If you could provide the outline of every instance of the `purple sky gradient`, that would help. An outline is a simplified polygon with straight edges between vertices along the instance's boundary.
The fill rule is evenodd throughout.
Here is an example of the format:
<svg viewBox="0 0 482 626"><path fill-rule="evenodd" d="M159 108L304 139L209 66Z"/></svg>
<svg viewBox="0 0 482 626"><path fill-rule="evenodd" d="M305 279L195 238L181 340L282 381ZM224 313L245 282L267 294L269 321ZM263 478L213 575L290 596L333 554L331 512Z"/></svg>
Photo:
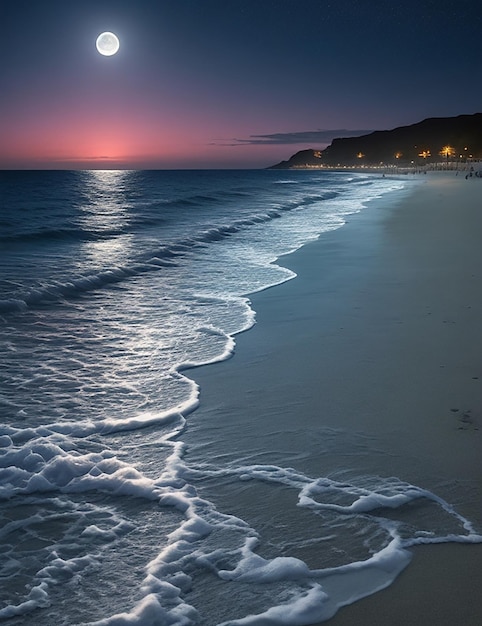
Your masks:
<svg viewBox="0 0 482 626"><path fill-rule="evenodd" d="M442 117L482 111L482 47L479 42L482 29L482 4L465 0L407 0L397 3L386 0L168 0L82 0L44 0L40 2L5 0L0 11L0 168L171 168L266 167L304 148L323 148L336 136L356 134L414 123L428 117ZM117 33L121 49L114 57L99 56L94 41L104 29Z"/></svg>

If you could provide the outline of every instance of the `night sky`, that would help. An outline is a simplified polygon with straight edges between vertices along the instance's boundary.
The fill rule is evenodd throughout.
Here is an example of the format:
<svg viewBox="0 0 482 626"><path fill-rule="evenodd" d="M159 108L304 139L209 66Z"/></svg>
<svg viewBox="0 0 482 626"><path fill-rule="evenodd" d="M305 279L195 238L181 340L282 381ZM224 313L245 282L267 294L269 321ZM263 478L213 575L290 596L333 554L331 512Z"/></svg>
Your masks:
<svg viewBox="0 0 482 626"><path fill-rule="evenodd" d="M442 117L482 111L482 3L476 0L154 0L2 0L0 11L0 168L171 168L264 167L286 158L300 149L325 147L333 137L370 132L415 123L427 117ZM121 46L115 57L100 56L94 42L102 31L116 32Z"/></svg>

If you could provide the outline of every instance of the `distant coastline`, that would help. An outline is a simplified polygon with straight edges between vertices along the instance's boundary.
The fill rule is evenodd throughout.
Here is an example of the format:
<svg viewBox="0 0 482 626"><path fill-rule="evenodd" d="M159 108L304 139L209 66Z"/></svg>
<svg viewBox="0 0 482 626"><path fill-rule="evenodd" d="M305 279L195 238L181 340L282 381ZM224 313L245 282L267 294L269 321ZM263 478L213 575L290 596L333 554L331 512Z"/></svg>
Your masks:
<svg viewBox="0 0 482 626"><path fill-rule="evenodd" d="M472 163L482 160L482 113L446 118L429 118L410 126L398 127L392 130L378 131L360 136L334 139L330 145L324 149L308 149L297 152L288 159L272 166L267 169L286 169L363 168L384 168L463 169Z"/></svg>

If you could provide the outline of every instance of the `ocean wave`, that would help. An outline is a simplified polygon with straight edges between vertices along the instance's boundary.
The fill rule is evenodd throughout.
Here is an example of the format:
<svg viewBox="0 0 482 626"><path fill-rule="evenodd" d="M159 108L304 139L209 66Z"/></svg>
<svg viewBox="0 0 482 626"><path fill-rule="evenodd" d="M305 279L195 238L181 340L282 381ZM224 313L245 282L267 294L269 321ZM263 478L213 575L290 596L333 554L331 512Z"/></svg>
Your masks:
<svg viewBox="0 0 482 626"><path fill-rule="evenodd" d="M0 236L0 240L6 243L21 242L43 241L62 240L93 241L110 238L122 234L121 230L117 229L106 231L99 233L78 228L64 228L62 229L42 229L37 231L17 234L13 235Z"/></svg>
<svg viewBox="0 0 482 626"><path fill-rule="evenodd" d="M0 299L0 313L18 312L28 308L65 299L78 297L83 294L120 282L135 276L165 268L176 266L184 255L192 252L206 244L215 243L231 236L256 224L265 223L280 218L283 214L310 206L315 203L332 199L339 195L335 192L321 192L323 193L306 195L299 199L287 202L276 207L261 211L243 219L235 220L229 224L224 224L209 226L190 237L175 241L156 250L152 249L133 259L129 264L105 269L91 274L71 278L63 283L53 283L37 288L32 288L26 293L19 293L12 297Z"/></svg>

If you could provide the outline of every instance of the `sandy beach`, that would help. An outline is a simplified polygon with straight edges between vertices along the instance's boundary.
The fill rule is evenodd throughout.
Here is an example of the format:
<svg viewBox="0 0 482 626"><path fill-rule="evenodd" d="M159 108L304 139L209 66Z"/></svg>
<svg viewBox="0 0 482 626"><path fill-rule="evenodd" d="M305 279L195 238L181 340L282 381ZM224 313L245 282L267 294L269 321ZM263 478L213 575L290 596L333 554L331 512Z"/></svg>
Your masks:
<svg viewBox="0 0 482 626"><path fill-rule="evenodd" d="M314 476L339 476L343 471L396 477L433 491L482 528L482 458L480 451L482 420L482 362L479 343L481 313L482 248L479 241L482 228L482 180L438 172L419 177L419 184L374 201L340 229L328 233L278 262L298 273L296 279L251 297L257 316L257 326L236 338L236 354L231 360L195 370L191 376L201 385L201 407L191 416L185 437L188 461L195 462L198 455L210 455L218 464L240 458L244 463L283 463ZM391 587L340 610L328 623L334 626L401 624L474 625L482 623L482 602L478 593L482 545L443 544L414 548L412 562ZM235 511L242 494L216 490L224 511ZM259 515L269 529L271 511L282 505L265 500L260 494Z"/></svg>

